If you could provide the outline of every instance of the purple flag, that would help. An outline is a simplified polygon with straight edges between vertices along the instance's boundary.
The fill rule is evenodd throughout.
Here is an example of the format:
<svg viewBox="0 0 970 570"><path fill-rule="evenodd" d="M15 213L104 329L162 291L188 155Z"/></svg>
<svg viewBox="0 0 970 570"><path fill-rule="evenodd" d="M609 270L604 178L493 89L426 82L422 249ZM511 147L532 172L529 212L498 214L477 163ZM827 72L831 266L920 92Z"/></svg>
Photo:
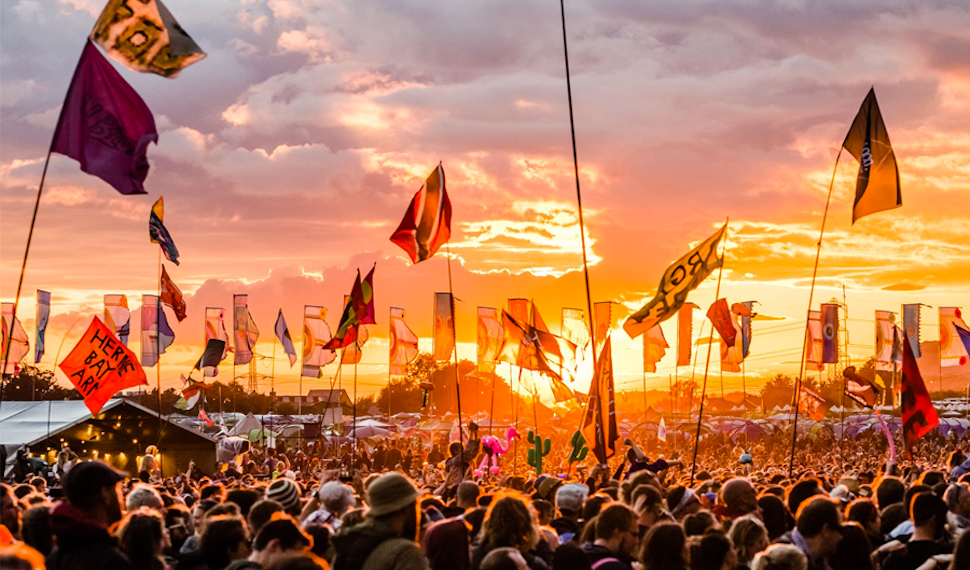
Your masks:
<svg viewBox="0 0 970 570"><path fill-rule="evenodd" d="M152 112L134 90L99 52L89 40L85 46L61 111L51 150L79 161L83 171L103 179L122 194L145 194L143 183L148 174L149 166L146 155L148 144L158 140Z"/></svg>

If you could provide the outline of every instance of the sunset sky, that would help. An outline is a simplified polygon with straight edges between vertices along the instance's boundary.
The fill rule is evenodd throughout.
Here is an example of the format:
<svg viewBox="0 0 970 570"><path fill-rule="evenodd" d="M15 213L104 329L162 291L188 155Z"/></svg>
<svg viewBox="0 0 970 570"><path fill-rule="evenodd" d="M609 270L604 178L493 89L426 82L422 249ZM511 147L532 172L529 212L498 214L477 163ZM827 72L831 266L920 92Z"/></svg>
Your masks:
<svg viewBox="0 0 970 570"><path fill-rule="evenodd" d="M169 9L209 56L172 80L118 68L154 112L160 143L149 150L148 196L123 196L64 156L52 157L18 314L33 341L36 288L51 290L53 307L44 366L50 368L70 326L101 311L103 293L127 293L133 314L131 347L137 352L141 294L156 292L158 247L147 239L149 208L164 195L166 224L181 252L181 266L165 265L188 299L188 318L180 324L169 314L178 341L162 359L162 387L177 386L201 352L205 306L231 308L233 293L246 293L261 335L256 353L272 355L274 319L281 306L299 348L303 304L326 305L333 329L358 267L365 272L376 262L377 316L359 373L362 394L386 383L388 307L404 307L408 323L430 351L433 291L448 291L445 255L411 267L405 253L388 240L426 176L442 161L454 210L452 247L460 358L474 359L475 306L503 307L509 297L532 298L556 333L562 307L585 308L558 1L287 0L167 0ZM873 354L873 310L899 311L901 303L924 303L922 338L937 341L937 307L970 305L970 10L965 1L694 1L570 0L565 3L593 301L615 300L614 354L619 389L641 387L640 339L630 341L618 324L651 297L666 266L731 218L721 294L732 302L757 300L759 313L779 320L757 321L745 378L749 389L778 372L796 373L822 209L839 146L870 87L874 86L901 171L903 207L850 222L858 162L844 152L839 163L815 295L816 303L845 295L849 308L850 354L857 365ZM103 4L100 0L10 0L0 6L0 298L12 302L46 149L78 56ZM675 319L663 324L672 348L646 385L665 388L674 368ZM276 347L276 391L295 393L299 372ZM696 329L713 298L716 274L693 293ZM328 388L333 365L303 388ZM81 321L63 344L62 360L87 322ZM728 389L741 388L740 374L724 374ZM268 357L257 366L262 375L272 371ZM970 367L953 379L966 386Z"/></svg>

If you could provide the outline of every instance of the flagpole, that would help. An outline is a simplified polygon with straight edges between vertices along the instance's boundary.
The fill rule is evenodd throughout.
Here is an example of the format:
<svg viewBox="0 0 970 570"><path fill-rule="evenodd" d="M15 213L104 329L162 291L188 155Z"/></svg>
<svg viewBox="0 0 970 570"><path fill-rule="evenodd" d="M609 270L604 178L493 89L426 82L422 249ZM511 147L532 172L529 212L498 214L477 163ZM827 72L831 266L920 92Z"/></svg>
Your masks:
<svg viewBox="0 0 970 570"><path fill-rule="evenodd" d="M459 485L464 479L465 474L464 445L464 441L462 427L463 423L462 418L460 395L460 386L458 366L457 343L457 330L456 309L453 290L450 243L446 242L446 248L448 275L449 294L450 298L452 322L453 350L455 371L456 393L457 407L459 430L459 441L461 450L460 461L461 477L459 480Z"/></svg>
<svg viewBox="0 0 970 570"><path fill-rule="evenodd" d="M352 470L356 468L357 455L358 451L358 437L356 432L357 410L357 383L358 361L362 355L360 346L357 339L355 339L354 369L353 384L353 394L354 392L353 405L354 433L352 461L351 468Z"/></svg>
<svg viewBox="0 0 970 570"><path fill-rule="evenodd" d="M160 382L161 355L160 344L160 334L161 314L162 310L161 293L162 259L162 247L158 248L158 282L157 280L158 289L156 323L156 382L158 406L158 438L157 447L161 448L162 424L162 402Z"/></svg>
<svg viewBox="0 0 970 570"><path fill-rule="evenodd" d="M715 327L712 326L709 338L707 356L703 381L703 386L700 399L699 413L694 448L689 486L693 486L696 468L696 462L698 453L700 432L702 422L704 403L711 353L713 342L713 335ZM729 217L725 224L722 255L715 295L715 303L719 298L720 286L723 273L723 267L726 260L726 245L728 233L727 229L729 221Z"/></svg>
<svg viewBox="0 0 970 570"><path fill-rule="evenodd" d="M389 352L388 375L387 397L388 405L388 423L390 423L391 413L391 382L392 378L391 371L391 367L392 363L390 358L390 354ZM389 308L389 338L390 336L390 329L393 325L392 317L393 313L393 308ZM393 346L389 347L393 349Z"/></svg>
<svg viewBox="0 0 970 570"><path fill-rule="evenodd" d="M813 301L823 237L836 176L838 164L844 145L839 151L835 162L827 196L816 253L808 303L808 307L806 311L806 330L809 324L811 309ZM792 431L792 438L788 477L792 478L794 467L794 459L797 436L797 430L802 378L805 372L805 367L807 343L807 335L803 335L803 345L800 360L799 374L796 380L794 403L794 417Z"/></svg>
<svg viewBox="0 0 970 570"><path fill-rule="evenodd" d="M272 355L271 368L271 389L270 393L271 407L271 414L275 406L275 359L277 340L278 339L274 338Z"/></svg>

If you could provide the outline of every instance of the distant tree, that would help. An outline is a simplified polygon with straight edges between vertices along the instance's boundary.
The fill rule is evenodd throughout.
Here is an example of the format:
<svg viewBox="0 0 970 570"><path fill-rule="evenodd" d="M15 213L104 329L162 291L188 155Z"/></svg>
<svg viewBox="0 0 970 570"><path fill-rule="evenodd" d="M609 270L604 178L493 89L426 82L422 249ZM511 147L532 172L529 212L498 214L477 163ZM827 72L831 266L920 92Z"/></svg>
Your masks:
<svg viewBox="0 0 970 570"><path fill-rule="evenodd" d="M82 400L81 394L76 389L61 386L56 382L54 372L50 370L45 370L29 365L23 365L17 374L5 377L5 382L3 386L3 399L11 401L73 400Z"/></svg>

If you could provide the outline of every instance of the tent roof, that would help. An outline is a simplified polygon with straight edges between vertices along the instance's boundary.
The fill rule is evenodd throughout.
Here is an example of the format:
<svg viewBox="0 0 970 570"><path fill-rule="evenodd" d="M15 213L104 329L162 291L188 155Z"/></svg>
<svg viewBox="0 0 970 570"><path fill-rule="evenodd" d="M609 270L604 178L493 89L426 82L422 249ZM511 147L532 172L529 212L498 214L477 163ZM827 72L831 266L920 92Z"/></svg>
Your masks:
<svg viewBox="0 0 970 570"><path fill-rule="evenodd" d="M252 413L248 413L245 418L238 422L229 432L229 436L240 436L245 437L253 430L263 427L260 421L256 419Z"/></svg>

